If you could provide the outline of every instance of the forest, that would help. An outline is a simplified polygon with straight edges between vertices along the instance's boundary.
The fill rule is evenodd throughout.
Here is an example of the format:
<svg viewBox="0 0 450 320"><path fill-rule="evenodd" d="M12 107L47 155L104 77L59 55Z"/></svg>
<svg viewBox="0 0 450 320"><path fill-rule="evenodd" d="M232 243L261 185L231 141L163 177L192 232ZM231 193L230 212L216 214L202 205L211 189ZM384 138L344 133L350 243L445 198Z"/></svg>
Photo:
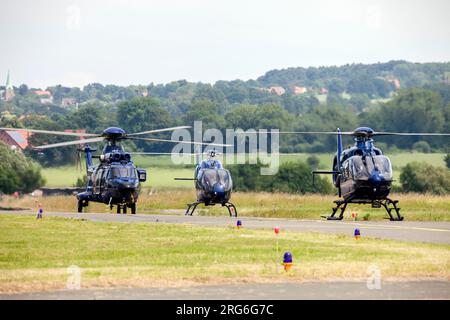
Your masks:
<svg viewBox="0 0 450 320"><path fill-rule="evenodd" d="M14 88L15 97L9 101L0 100L0 126L52 130L83 129L91 133L99 133L109 126L118 126L129 132L136 132L179 125L193 125L194 121L203 121L203 128L234 129L279 129L283 131L334 131L338 128L349 131L361 126L368 126L378 131L421 132L450 132L450 63L411 63L403 61L391 61L386 63L345 65L340 67L294 68L270 71L255 80L218 81L214 84L196 83L181 80L168 83L121 87L113 85L89 84L82 88L70 88L59 85L45 88L49 96L40 96L35 93L39 88L29 88L24 84ZM450 153L450 146L445 137L378 137L376 144L385 152L409 151ZM335 136L287 135L280 138L280 153L333 153L336 147ZM59 166L75 162L76 154L73 147L47 149L44 156L30 148L24 152L43 166ZM163 143L127 142L127 150L135 151L170 152L172 145ZM59 136L33 135L30 139L31 146L58 142L71 139ZM257 184L246 187L241 183L242 189L258 189ZM165 133L156 137L169 138L171 134ZM352 143L351 138L345 138L345 146ZM310 187L294 186L298 189L310 190ZM301 93L296 91L300 86L306 90ZM296 171L288 166L284 170L291 172ZM283 88L284 92L270 89Z"/></svg>

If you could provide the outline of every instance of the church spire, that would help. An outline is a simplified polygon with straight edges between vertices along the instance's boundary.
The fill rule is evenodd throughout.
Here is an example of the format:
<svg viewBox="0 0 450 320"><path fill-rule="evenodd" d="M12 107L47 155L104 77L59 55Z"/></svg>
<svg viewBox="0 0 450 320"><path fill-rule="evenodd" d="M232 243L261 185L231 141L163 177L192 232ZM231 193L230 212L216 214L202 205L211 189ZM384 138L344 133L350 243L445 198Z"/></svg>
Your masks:
<svg viewBox="0 0 450 320"><path fill-rule="evenodd" d="M4 97L5 101L9 101L15 96L14 91L14 89L11 83L10 75L10 71L8 70L6 82L5 94Z"/></svg>
<svg viewBox="0 0 450 320"><path fill-rule="evenodd" d="M8 70L6 82L6 87L7 91L9 89L13 89L10 78L10 71Z"/></svg>

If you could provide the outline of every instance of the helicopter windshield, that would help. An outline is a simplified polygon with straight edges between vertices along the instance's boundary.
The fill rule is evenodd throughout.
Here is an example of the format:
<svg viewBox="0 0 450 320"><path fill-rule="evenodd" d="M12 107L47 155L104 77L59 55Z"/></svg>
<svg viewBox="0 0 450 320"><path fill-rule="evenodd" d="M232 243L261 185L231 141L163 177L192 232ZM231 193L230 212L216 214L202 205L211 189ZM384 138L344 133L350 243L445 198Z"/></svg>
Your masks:
<svg viewBox="0 0 450 320"><path fill-rule="evenodd" d="M231 178L228 171L224 169L204 169L203 172L201 179L202 183L210 188L212 188L215 184L219 183L223 185L225 189L230 189L232 185Z"/></svg>
<svg viewBox="0 0 450 320"><path fill-rule="evenodd" d="M352 172L353 178L359 180L368 180L372 174L375 168L378 169L378 174L386 180L392 180L392 168L390 160L386 157L382 155L374 156L371 158L367 156L364 163L363 157L359 156L355 156L349 159Z"/></svg>
<svg viewBox="0 0 450 320"><path fill-rule="evenodd" d="M134 178L136 177L136 173L134 167L124 166L122 167L112 167L111 170L111 177L114 178Z"/></svg>

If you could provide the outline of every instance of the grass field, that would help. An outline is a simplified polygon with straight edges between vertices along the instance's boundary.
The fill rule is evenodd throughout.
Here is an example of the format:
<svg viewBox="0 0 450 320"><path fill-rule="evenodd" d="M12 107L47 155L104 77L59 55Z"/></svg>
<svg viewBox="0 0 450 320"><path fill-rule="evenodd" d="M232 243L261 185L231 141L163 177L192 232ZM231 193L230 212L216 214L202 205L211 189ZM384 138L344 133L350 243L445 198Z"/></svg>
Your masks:
<svg viewBox="0 0 450 320"><path fill-rule="evenodd" d="M174 177L192 177L194 169L194 165L187 167L183 165L176 166L171 163L170 156L138 156L134 156L134 160L137 165L148 170L148 181L144 183L144 187L150 187L156 189L189 189L193 186L192 182L186 181L174 181ZM399 177L401 168L408 163L415 161L424 161L435 166L440 166L445 167L444 154L440 153L424 154L426 153L401 153L389 155L393 166L395 183L398 184ZM42 171L43 175L47 182L45 186L52 187L64 187L74 185L77 179L85 174L84 170L80 171L73 166L64 166L66 167L44 168ZM284 155L280 156L280 162L295 161L305 161L311 154L293 154L291 155ZM316 154L320 161L321 169L329 169L334 154L329 154Z"/></svg>
<svg viewBox="0 0 450 320"><path fill-rule="evenodd" d="M51 217L38 220L31 216L0 215L0 293L9 293L27 291L38 291L65 288L69 274L67 268L74 265L81 269L81 287L108 287L115 286L148 287L232 283L293 281L339 279L366 279L368 265L375 265L380 268L383 281L391 279L450 278L450 245L419 244L370 239L355 240L350 236L340 236L311 233L281 232L280 237L280 252L291 251L294 258L294 268L288 273L284 272L275 252L275 240L272 230L236 230L230 226L218 227L198 227L183 225L106 223Z"/></svg>
<svg viewBox="0 0 450 320"><path fill-rule="evenodd" d="M269 217L305 219L319 219L323 215L329 215L334 201L337 197L317 195L297 195L277 193L237 193L232 194L232 202L236 204L239 216ZM391 198L400 200L401 213L409 221L450 221L450 196L438 196L419 194L393 194ZM161 210L170 209L185 209L188 202L192 202L196 199L194 191L190 190L156 191L147 190L140 195L137 209L139 213L161 213ZM45 211L53 211L76 212L76 199L72 196L54 196L50 197L39 198ZM358 213L359 219L380 220L387 216L384 209L373 209L368 205L349 205L345 215L345 219L350 219L352 211ZM37 199L27 196L17 200L12 197L3 197L0 206L5 207L13 207L37 209L35 201ZM226 208L219 206L206 208L200 205L194 214L203 215L228 215ZM85 212L110 212L108 208L102 204L91 203Z"/></svg>
<svg viewBox="0 0 450 320"><path fill-rule="evenodd" d="M143 183L143 187L161 189L189 189L193 188L193 181L175 181L174 178L179 177L191 178L193 175L193 169L181 168L152 167L147 169L147 181ZM43 175L46 180L46 187L62 187L73 186L76 182L78 178L82 178L85 173L84 171L80 171L70 166L64 166L66 167L46 168L42 170Z"/></svg>

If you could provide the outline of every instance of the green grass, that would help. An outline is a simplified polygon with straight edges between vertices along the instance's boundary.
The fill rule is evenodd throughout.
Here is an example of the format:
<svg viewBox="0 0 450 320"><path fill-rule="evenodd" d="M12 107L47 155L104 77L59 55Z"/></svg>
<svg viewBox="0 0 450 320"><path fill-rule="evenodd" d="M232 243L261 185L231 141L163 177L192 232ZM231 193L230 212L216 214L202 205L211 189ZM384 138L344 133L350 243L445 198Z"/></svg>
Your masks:
<svg viewBox="0 0 450 320"><path fill-rule="evenodd" d="M192 177L194 169L194 165L186 167L186 165L173 165L169 156L136 156L134 159L137 165L148 170L148 182L144 183L144 187L150 187L156 189L187 189L192 187L192 182L180 181L174 181L174 177ZM424 161L435 166L445 167L444 157L444 153L434 153L430 154L420 153L401 153L388 155L393 164L395 184L399 184L400 169L408 163L415 161ZM64 167L46 168L42 169L43 175L47 182L45 186L52 187L57 187L70 186L74 185L78 177L82 177L85 171L76 169L75 166L66 166ZM300 154L284 155L280 156L280 162L297 161L305 161L311 154L302 153ZM320 159L320 167L323 169L330 169L333 155L324 153L315 155Z"/></svg>
<svg viewBox="0 0 450 320"><path fill-rule="evenodd" d="M273 282L290 280L365 279L368 265L375 264L380 268L384 280L391 278L448 277L450 268L450 245L421 244L363 238L358 242L351 236L288 232L282 231L280 235L280 253L291 251L294 258L294 268L288 273L283 272L275 254L275 238L272 230L235 230L233 220L221 227L199 227L156 223L146 224L107 223L76 220L54 217L46 217L42 220L37 220L32 216L0 215L0 292L34 291L64 288L68 277L67 268L73 264L81 268L81 287L127 286L138 287L255 282Z"/></svg>
<svg viewBox="0 0 450 320"><path fill-rule="evenodd" d="M194 183L193 181L177 181L173 178L192 178L194 174L194 169L176 168L147 168L147 181L143 183L143 186L149 188L161 190L172 189L193 189Z"/></svg>
<svg viewBox="0 0 450 320"><path fill-rule="evenodd" d="M143 183L143 187L149 188L153 188L161 190L168 189L190 189L194 186L192 181L177 181L173 179L177 177L191 178L193 175L194 169L180 168L152 167L147 169L147 181ZM46 168L42 170L43 175L46 181L45 187L69 187L74 186L78 178L82 178L85 173L84 171L80 171L73 166L63 166L65 167Z"/></svg>
<svg viewBox="0 0 450 320"><path fill-rule="evenodd" d="M42 168L42 174L46 182L45 186L50 187L70 187L76 184L77 179L83 177L86 171L81 171L74 166L66 166L62 167L58 167Z"/></svg>
<svg viewBox="0 0 450 320"><path fill-rule="evenodd" d="M405 153L391 154L386 155L390 158L394 170L398 171L407 164L413 162L426 162L431 165L436 166L442 167L446 167L446 164L444 160L445 154L443 153L430 153L408 152L403 152Z"/></svg>

